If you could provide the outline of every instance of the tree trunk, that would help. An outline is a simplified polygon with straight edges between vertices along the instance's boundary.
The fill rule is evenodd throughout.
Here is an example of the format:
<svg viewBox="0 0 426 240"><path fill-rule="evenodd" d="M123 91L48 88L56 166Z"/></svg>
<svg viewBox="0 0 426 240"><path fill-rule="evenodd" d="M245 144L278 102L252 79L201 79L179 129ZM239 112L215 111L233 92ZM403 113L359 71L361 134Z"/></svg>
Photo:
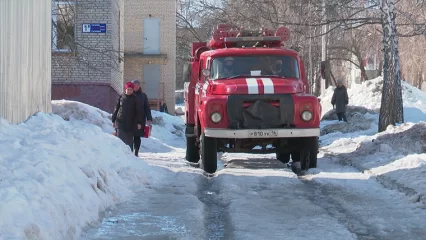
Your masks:
<svg viewBox="0 0 426 240"><path fill-rule="evenodd" d="M422 70L420 70L417 72L416 81L416 85L418 89L422 89L423 78L422 77L423 75Z"/></svg>
<svg viewBox="0 0 426 240"><path fill-rule="evenodd" d="M377 70L378 72L377 76L382 76L383 66L383 59L380 59L379 61L379 65Z"/></svg>
<svg viewBox="0 0 426 240"><path fill-rule="evenodd" d="M367 80L369 80L367 75L366 72L365 68L362 63L362 61L360 66L361 76L361 82L363 82Z"/></svg>
<svg viewBox="0 0 426 240"><path fill-rule="evenodd" d="M379 132L385 131L388 126L403 122L403 106L402 97L401 78L398 47L398 40L396 31L394 6L394 0L382 0L381 8L382 12L383 45L383 85L382 96L379 120Z"/></svg>
<svg viewBox="0 0 426 240"><path fill-rule="evenodd" d="M320 72L320 68L317 68L317 74L315 74L315 89L314 94L315 96L319 96L321 93L321 80L322 80Z"/></svg>
<svg viewBox="0 0 426 240"><path fill-rule="evenodd" d="M354 45L353 49L355 53L355 55L359 63L361 75L361 79L360 82L364 82L364 81L368 80L366 73L365 66L364 68L363 62L362 55L360 50L358 46L356 45Z"/></svg>

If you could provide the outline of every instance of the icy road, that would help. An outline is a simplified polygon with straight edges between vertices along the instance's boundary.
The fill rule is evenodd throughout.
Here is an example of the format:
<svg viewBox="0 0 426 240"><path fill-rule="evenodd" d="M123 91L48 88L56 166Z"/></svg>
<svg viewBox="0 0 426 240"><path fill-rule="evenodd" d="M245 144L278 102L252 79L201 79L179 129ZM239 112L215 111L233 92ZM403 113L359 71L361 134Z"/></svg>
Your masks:
<svg viewBox="0 0 426 240"><path fill-rule="evenodd" d="M102 222L85 231L81 239L246 239L411 239L426 239L426 210L419 207L411 199L399 192L385 188L371 176L352 168L336 164L326 155L320 152L319 168L310 170L310 174L299 178L271 155L222 154L219 170L213 177L206 177L201 170L187 164L184 160L184 149L179 149L170 153L142 154L141 158L150 159L149 163L171 172L166 184L151 186L146 190L142 191L131 201L111 209L105 213Z"/></svg>

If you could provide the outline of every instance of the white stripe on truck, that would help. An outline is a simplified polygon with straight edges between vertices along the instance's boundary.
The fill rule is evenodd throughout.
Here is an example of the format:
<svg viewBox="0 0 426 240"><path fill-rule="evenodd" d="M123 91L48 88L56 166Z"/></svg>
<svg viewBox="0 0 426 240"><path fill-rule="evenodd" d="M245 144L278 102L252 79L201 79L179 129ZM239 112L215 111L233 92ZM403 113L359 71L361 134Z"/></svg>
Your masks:
<svg viewBox="0 0 426 240"><path fill-rule="evenodd" d="M262 81L264 86L264 94L274 94L274 86L273 81L269 78L261 78Z"/></svg>
<svg viewBox="0 0 426 240"><path fill-rule="evenodd" d="M246 82L248 87L248 94L259 94L259 86L257 82L256 78L246 78Z"/></svg>

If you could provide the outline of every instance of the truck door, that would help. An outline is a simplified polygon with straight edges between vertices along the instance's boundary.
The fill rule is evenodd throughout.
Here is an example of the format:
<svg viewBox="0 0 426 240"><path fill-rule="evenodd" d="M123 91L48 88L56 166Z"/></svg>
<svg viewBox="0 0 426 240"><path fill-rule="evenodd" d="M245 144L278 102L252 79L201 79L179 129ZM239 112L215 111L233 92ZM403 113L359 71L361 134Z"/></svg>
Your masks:
<svg viewBox="0 0 426 240"><path fill-rule="evenodd" d="M196 92L195 99L195 107L196 111L194 111L194 119L198 119L198 111L200 104L200 103L202 96L202 90L204 82L202 81L203 79L202 73L203 65L204 62L201 58L198 66L197 77L197 83L195 87L195 94Z"/></svg>

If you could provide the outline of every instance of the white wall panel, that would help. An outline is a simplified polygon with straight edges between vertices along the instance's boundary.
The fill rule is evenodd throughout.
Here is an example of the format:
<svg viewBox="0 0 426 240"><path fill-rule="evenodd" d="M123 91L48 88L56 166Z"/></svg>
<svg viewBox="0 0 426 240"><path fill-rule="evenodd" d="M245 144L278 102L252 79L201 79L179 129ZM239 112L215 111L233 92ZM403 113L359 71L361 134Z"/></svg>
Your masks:
<svg viewBox="0 0 426 240"><path fill-rule="evenodd" d="M24 121L30 116L37 112L51 112L51 6L51 0L0 0L0 118L4 118L12 123L18 123Z"/></svg>

